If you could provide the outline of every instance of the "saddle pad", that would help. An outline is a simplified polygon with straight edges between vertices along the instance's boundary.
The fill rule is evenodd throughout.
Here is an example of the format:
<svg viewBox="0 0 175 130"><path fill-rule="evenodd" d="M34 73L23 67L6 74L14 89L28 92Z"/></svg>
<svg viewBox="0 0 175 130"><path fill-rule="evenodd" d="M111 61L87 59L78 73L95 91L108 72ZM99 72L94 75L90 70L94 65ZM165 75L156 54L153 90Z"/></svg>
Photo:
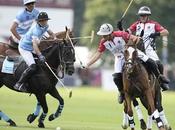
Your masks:
<svg viewBox="0 0 175 130"><path fill-rule="evenodd" d="M1 72L11 74L15 73L14 72L14 62L6 60L8 59L6 57L3 63Z"/></svg>

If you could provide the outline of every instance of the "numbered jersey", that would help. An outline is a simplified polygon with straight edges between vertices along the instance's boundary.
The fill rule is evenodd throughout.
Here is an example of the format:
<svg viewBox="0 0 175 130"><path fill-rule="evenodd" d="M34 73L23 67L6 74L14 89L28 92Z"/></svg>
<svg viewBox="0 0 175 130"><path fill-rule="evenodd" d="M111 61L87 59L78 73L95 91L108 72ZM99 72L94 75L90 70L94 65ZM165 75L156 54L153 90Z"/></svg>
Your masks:
<svg viewBox="0 0 175 130"><path fill-rule="evenodd" d="M30 12L25 9L23 10L17 14L17 15L14 21L17 23L18 23L18 25L16 29L16 31L17 31L19 35L23 35L29 30L32 25L32 24L35 20L37 17L39 13L39 11L35 9L32 10L32 12Z"/></svg>
<svg viewBox="0 0 175 130"><path fill-rule="evenodd" d="M159 23L152 20L149 20L145 23L143 23L139 21L136 22L129 27L129 31L133 32L132 33L136 32L136 36L137 34L139 36L142 30L144 30L144 37L146 37L150 35L150 34L155 32L159 32L163 30L164 30L164 26L163 28Z"/></svg>
<svg viewBox="0 0 175 130"><path fill-rule="evenodd" d="M99 44L98 51L100 52L104 52L106 48L107 49L110 51L111 51L112 54L117 55L121 54L124 50L125 45L128 41L130 36L131 35L126 32L122 31L114 31L112 35L114 36L113 40L107 41L103 39L102 38Z"/></svg>
<svg viewBox="0 0 175 130"><path fill-rule="evenodd" d="M31 27L27 33L20 39L19 46L23 49L29 51L33 51L33 47L32 42L33 38L41 39L41 38L44 34L44 33L48 31L49 26L48 25L44 27L39 26L41 25L36 24L35 25Z"/></svg>
<svg viewBox="0 0 175 130"><path fill-rule="evenodd" d="M134 31L136 35L139 36L140 36L140 35L143 29L144 33L143 37L142 37L145 44L145 49L149 48L152 49L150 42L154 41L153 40L153 39L147 37L149 37L151 33L159 32L163 30L164 30L164 26L163 28L159 23L152 20L148 20L147 22L143 23L139 21L136 22L130 26L128 30L130 33L134 33Z"/></svg>

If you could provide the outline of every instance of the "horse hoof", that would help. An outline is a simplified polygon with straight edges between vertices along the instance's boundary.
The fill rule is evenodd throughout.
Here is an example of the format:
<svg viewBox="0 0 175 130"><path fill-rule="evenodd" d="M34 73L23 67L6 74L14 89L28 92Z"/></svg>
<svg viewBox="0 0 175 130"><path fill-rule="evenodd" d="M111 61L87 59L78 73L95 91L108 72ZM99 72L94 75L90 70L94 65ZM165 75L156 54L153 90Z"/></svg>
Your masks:
<svg viewBox="0 0 175 130"><path fill-rule="evenodd" d="M30 124L31 123L36 119L37 115L34 115L34 113L30 114L29 114L27 118L27 120Z"/></svg>
<svg viewBox="0 0 175 130"><path fill-rule="evenodd" d="M45 128L44 123L41 123L41 121L38 125L39 128Z"/></svg>
<svg viewBox="0 0 175 130"><path fill-rule="evenodd" d="M54 114L51 114L48 119L50 121L54 120L55 119Z"/></svg>
<svg viewBox="0 0 175 130"><path fill-rule="evenodd" d="M146 130L147 128L145 121L142 119L140 121L141 128L142 130Z"/></svg>
<svg viewBox="0 0 175 130"><path fill-rule="evenodd" d="M15 126L17 126L15 122L12 120L10 120L9 123L10 123L9 126L17 127Z"/></svg>
<svg viewBox="0 0 175 130"><path fill-rule="evenodd" d="M127 129L128 127L128 125L122 125L123 130L124 129Z"/></svg>

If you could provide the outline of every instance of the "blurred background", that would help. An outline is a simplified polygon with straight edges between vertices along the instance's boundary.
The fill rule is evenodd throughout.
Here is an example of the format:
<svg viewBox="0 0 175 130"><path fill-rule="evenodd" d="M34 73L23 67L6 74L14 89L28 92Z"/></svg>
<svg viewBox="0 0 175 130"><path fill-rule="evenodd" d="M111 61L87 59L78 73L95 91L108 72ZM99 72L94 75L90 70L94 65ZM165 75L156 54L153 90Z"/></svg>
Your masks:
<svg viewBox="0 0 175 130"><path fill-rule="evenodd" d="M113 65L114 59L113 55L106 51L102 59L100 60L88 70L81 69L80 64L80 60L85 65L87 61L95 52L98 46L99 38L96 34L97 30L99 29L100 25L106 22L112 24L117 31L116 26L117 22L121 17L124 12L130 1L128 0L38 0L35 7L42 11L46 11L51 19L49 22L50 28L55 32L63 31L66 25L67 27L72 29L75 37L80 36L90 36L93 29L95 32L94 41L91 44L90 39L83 39L78 41L76 48L76 52L78 56L76 63L76 73L72 76L65 76L64 81L65 85L70 86L90 86L101 87L106 90L115 90L116 88L112 81ZM175 42L174 44L175 36L175 19L173 13L175 10L175 0L169 0L168 1L162 0L134 0L125 17L123 22L124 28L128 28L132 23L138 19L136 14L138 10L141 6L145 5L150 7L152 12L151 19L159 22L163 26L168 29L169 33L168 42L168 46L164 47L162 43L162 39L157 39L156 45L159 56L165 67L165 75L171 79L170 86L171 90L175 89ZM0 0L0 41L7 42L10 35L10 27L12 22L16 15L23 7L22 0Z"/></svg>

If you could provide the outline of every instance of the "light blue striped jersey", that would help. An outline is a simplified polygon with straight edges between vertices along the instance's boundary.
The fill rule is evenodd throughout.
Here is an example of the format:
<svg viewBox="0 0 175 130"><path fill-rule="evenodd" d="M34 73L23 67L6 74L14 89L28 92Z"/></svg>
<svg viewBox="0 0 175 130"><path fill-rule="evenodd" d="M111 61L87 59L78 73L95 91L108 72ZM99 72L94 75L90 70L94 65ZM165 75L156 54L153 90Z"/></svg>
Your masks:
<svg viewBox="0 0 175 130"><path fill-rule="evenodd" d="M27 33L23 36L19 42L19 46L23 49L29 51L33 51L33 47L32 42L33 37L40 39L41 39L41 38L44 34L44 33L48 31L49 26L48 25L44 27L41 27L37 22L35 25L31 27Z"/></svg>
<svg viewBox="0 0 175 130"><path fill-rule="evenodd" d="M16 31L17 31L19 35L23 35L29 30L32 25L32 24L37 17L39 13L40 12L36 9L33 9L32 12L30 12L25 9L21 11L17 14L17 15L14 21L17 23L18 23L18 25L16 29Z"/></svg>

